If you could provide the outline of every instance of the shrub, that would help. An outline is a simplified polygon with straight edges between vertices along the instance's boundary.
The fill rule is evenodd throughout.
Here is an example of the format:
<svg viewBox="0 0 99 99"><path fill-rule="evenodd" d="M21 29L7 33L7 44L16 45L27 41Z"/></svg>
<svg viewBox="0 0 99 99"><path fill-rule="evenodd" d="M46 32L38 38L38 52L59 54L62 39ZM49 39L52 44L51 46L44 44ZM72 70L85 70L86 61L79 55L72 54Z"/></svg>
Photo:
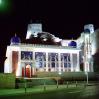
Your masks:
<svg viewBox="0 0 99 99"><path fill-rule="evenodd" d="M4 73L6 74L0 73L0 88L15 88L15 75L10 73Z"/></svg>
<svg viewBox="0 0 99 99"><path fill-rule="evenodd" d="M33 87L39 85L44 85L44 83L47 85L55 85L56 83L54 79L42 79L44 78L40 79L27 79L25 80L21 78L19 78L15 81L17 81L16 84L16 88L24 88L25 86L25 81L28 88L29 87Z"/></svg>

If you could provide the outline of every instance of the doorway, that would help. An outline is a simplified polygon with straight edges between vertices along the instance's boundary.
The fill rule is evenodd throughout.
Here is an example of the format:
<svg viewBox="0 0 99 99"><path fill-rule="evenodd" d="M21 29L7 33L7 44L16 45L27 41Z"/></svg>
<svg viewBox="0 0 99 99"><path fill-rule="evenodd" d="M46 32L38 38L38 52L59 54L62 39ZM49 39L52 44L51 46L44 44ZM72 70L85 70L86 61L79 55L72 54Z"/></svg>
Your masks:
<svg viewBox="0 0 99 99"><path fill-rule="evenodd" d="M30 65L26 65L25 70L25 76L30 78L31 76L31 66Z"/></svg>
<svg viewBox="0 0 99 99"><path fill-rule="evenodd" d="M31 66L32 65L27 64L29 65L27 65L24 67L26 68L22 67L22 77L26 77L30 78L32 73L31 69L32 71Z"/></svg>

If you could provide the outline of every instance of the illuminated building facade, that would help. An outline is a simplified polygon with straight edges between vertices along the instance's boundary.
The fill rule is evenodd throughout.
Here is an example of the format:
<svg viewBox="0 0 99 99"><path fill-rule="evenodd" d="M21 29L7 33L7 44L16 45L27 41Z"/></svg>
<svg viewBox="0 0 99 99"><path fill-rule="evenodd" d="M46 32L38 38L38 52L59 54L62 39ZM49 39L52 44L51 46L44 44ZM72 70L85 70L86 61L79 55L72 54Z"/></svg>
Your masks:
<svg viewBox="0 0 99 99"><path fill-rule="evenodd" d="M84 31L85 30L77 40L64 40L57 37L47 32L43 32L42 29L42 24L29 24L28 26L26 38L25 40L21 41L21 40L16 34L15 36L11 38L11 41L9 46L7 46L6 56L7 58L5 61L4 72L7 73L13 73L17 76L15 77L32 77L37 74L35 73L42 72L57 72L60 74L63 72L77 72L84 71L93 72L93 66L91 44L90 35L92 35L94 31L93 27L91 27L92 29L90 33L90 27L87 26L94 26L91 24L87 25L84 27ZM83 70L81 70L81 63L83 63L83 65L82 66Z"/></svg>

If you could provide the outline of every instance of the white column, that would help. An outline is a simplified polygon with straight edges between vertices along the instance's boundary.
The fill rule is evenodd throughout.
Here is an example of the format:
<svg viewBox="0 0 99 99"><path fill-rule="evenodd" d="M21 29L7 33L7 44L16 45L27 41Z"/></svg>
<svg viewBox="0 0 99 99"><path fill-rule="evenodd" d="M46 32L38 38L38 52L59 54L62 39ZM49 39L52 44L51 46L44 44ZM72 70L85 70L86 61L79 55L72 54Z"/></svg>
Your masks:
<svg viewBox="0 0 99 99"><path fill-rule="evenodd" d="M34 75L36 70L35 61L35 52L33 50L33 62L32 71L32 75Z"/></svg>
<svg viewBox="0 0 99 99"><path fill-rule="evenodd" d="M68 62L69 64L68 58L68 54L67 57L67 73L68 71Z"/></svg>
<svg viewBox="0 0 99 99"><path fill-rule="evenodd" d="M93 65L93 58L91 61L91 72L94 72Z"/></svg>
<svg viewBox="0 0 99 99"><path fill-rule="evenodd" d="M87 69L87 67L86 69L87 65L87 63L88 62L84 61L84 70L86 73Z"/></svg>
<svg viewBox="0 0 99 99"><path fill-rule="evenodd" d="M13 50L12 49L11 50L9 46L8 53L9 57L8 55L9 65L9 73L12 73L12 67L13 69L12 64L12 54Z"/></svg>
<svg viewBox="0 0 99 99"><path fill-rule="evenodd" d="M48 52L46 52L46 72L48 72Z"/></svg>
<svg viewBox="0 0 99 99"><path fill-rule="evenodd" d="M79 60L79 52L77 52L77 64L76 71L80 71L80 67Z"/></svg>
<svg viewBox="0 0 99 99"><path fill-rule="evenodd" d="M71 72L73 72L73 57L72 53L70 53L70 57L71 65Z"/></svg>
<svg viewBox="0 0 99 99"><path fill-rule="evenodd" d="M84 72L86 72L87 71L86 66L87 64L86 59L86 55L85 46L84 48L84 56L83 60L84 66Z"/></svg>
<svg viewBox="0 0 99 99"><path fill-rule="evenodd" d="M85 72L89 72L89 64L87 52L85 53L84 66L84 70Z"/></svg>
<svg viewBox="0 0 99 99"><path fill-rule="evenodd" d="M65 73L64 61L65 63L64 59L64 55L63 57L63 60L61 61L63 65L63 70Z"/></svg>
<svg viewBox="0 0 99 99"><path fill-rule="evenodd" d="M33 52L33 67L35 67L35 64L34 66L35 62L35 52Z"/></svg>
<svg viewBox="0 0 99 99"><path fill-rule="evenodd" d="M9 50L10 53L9 54L9 58L8 56L9 60L10 64L9 62L10 65L10 69L9 67L10 71L9 69L10 73L12 73L12 67L13 69L12 65L12 50L10 48L8 49L11 50L11 53Z"/></svg>
<svg viewBox="0 0 99 99"><path fill-rule="evenodd" d="M59 73L61 73L61 56L59 52L58 55L58 59L59 63L58 61L59 65L58 63L59 69Z"/></svg>
<svg viewBox="0 0 99 99"><path fill-rule="evenodd" d="M50 66L52 66L51 63L52 65L51 57L52 59L51 54L49 54L50 56L49 55L50 58L48 62L49 62L49 65L48 70L50 67L50 72L52 67Z"/></svg>
<svg viewBox="0 0 99 99"><path fill-rule="evenodd" d="M57 67L57 63L56 56L55 57L55 67L54 69L53 67L53 71L57 70L55 69Z"/></svg>
<svg viewBox="0 0 99 99"><path fill-rule="evenodd" d="M7 59L5 60L4 67L4 73L12 73L12 50L9 48L11 47L7 47L6 55Z"/></svg>
<svg viewBox="0 0 99 99"><path fill-rule="evenodd" d="M22 76L22 72L21 59L21 50L18 50L18 65L16 71L16 76L21 77Z"/></svg>
<svg viewBox="0 0 99 99"><path fill-rule="evenodd" d="M18 59L19 66L20 76L22 76L22 70L21 59L21 50L19 50L19 61Z"/></svg>
<svg viewBox="0 0 99 99"><path fill-rule="evenodd" d="M89 62L87 62L88 65L87 68L88 73L90 70L90 66Z"/></svg>

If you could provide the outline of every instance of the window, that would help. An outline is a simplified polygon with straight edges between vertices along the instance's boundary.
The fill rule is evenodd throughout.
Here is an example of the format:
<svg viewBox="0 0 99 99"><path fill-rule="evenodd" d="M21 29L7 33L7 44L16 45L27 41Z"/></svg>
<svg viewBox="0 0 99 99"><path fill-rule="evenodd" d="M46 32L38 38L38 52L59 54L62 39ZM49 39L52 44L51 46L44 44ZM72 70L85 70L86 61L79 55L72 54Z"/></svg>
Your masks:
<svg viewBox="0 0 99 99"><path fill-rule="evenodd" d="M33 53L30 51L21 51L21 60L32 60L33 58Z"/></svg>
<svg viewBox="0 0 99 99"><path fill-rule="evenodd" d="M42 68L46 66L46 53L42 52L35 52L35 56L36 66L38 68Z"/></svg>
<svg viewBox="0 0 99 99"><path fill-rule="evenodd" d="M49 67L53 67L52 68L58 67L58 53L48 53L48 59Z"/></svg>
<svg viewBox="0 0 99 99"><path fill-rule="evenodd" d="M61 67L68 68L72 67L71 66L70 55L69 53L68 53L61 53Z"/></svg>

